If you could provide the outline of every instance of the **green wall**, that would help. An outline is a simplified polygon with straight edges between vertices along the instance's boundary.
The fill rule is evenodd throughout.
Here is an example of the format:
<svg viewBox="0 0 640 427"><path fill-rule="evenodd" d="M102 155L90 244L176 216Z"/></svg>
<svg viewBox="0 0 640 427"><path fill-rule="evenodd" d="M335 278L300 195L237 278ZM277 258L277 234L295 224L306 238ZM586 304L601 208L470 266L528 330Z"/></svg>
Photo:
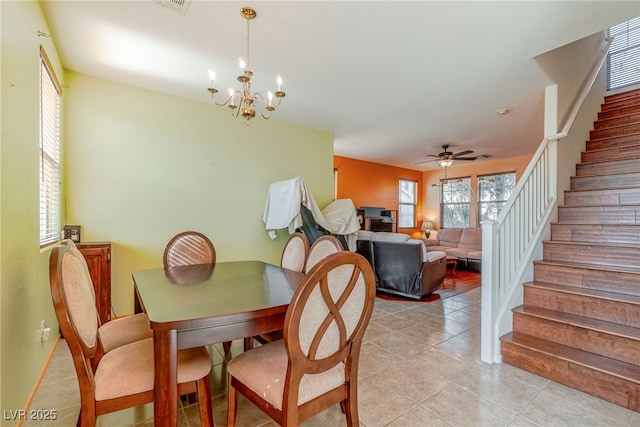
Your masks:
<svg viewBox="0 0 640 427"><path fill-rule="evenodd" d="M59 77L63 74L52 38L38 37L38 31L49 33L39 2L1 2L0 3L1 17L1 104L0 187L0 326L1 394L0 409L8 411L22 409L51 350L54 338L41 343L39 335L40 321L43 320L56 331L57 325L49 291L48 270L49 251L39 249L38 201L39 197L38 175L39 141L39 48L43 45Z"/></svg>
<svg viewBox="0 0 640 427"><path fill-rule="evenodd" d="M42 319L57 332L48 283L48 249L40 250L38 243L38 216L39 46L43 44L64 87L63 160L63 223L82 225L82 241L112 241L112 302L117 315L132 312L133 290L131 271L161 266L163 247L172 235L190 228L206 233L214 242L220 261L254 258L277 263L287 235L284 229L274 242L267 237L262 218L269 183L302 175L321 208L332 200L333 135L277 121L278 111L271 120L256 119L249 128L225 109L62 70L52 38L38 37L38 31L49 32L38 1L0 1L2 57L1 65L0 226L0 362L0 410L23 409L57 337L41 344L38 331ZM286 100L279 110L286 110ZM3 420L2 425L15 423Z"/></svg>
<svg viewBox="0 0 640 427"><path fill-rule="evenodd" d="M257 259L277 263L287 234L285 229L274 242L268 238L262 219L269 183L302 175L319 205L323 207L332 200L333 138L331 134L288 124L271 119L256 118L249 127L240 119L231 117L228 109L175 97L84 75L68 72L66 76L65 147L66 223L82 225L82 241L112 241L112 303L117 314L131 313L133 309L133 287L131 273L137 269L161 267L164 246L173 235L189 229L201 231L213 240L219 261L246 259Z"/></svg>

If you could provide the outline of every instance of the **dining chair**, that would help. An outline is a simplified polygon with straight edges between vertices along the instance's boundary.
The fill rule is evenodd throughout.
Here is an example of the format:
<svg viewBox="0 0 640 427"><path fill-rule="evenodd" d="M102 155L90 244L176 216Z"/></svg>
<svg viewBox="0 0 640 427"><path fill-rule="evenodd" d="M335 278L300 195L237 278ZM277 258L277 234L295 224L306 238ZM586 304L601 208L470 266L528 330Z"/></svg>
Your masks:
<svg viewBox="0 0 640 427"><path fill-rule="evenodd" d="M308 253L304 272L310 271L312 267L325 257L336 252L344 251L344 248L339 239L331 235L323 235L315 240L311 246Z"/></svg>
<svg viewBox="0 0 640 427"><path fill-rule="evenodd" d="M305 234L299 232L291 234L284 247L282 252L280 265L284 268L299 272L304 272L306 261L310 246L309 241Z"/></svg>
<svg viewBox="0 0 640 427"><path fill-rule="evenodd" d="M163 263L165 269L178 266L208 264L215 267L216 259L216 253L214 245L209 238L200 232L192 231L184 231L174 236L166 245L163 256ZM225 356L230 356L232 342L223 342L223 348Z"/></svg>
<svg viewBox="0 0 640 427"><path fill-rule="evenodd" d="M237 411L237 393L239 392L281 426L295 426L338 403L342 406L349 427L359 427L357 391L359 356L363 336L371 316L375 300L375 281L372 268L365 258L353 252L344 251L327 256L307 272L294 293L286 313L284 324L284 339L263 345L238 355L227 364L228 380L228 426L235 426Z"/></svg>
<svg viewBox="0 0 640 427"><path fill-rule="evenodd" d="M154 402L154 346L152 337L119 346L104 354L96 364L91 362L96 357L99 344L99 325L96 307L90 289L90 283L81 260L76 257L66 245L58 245L51 250L49 265L50 288L55 311L60 328L70 349L79 384L81 405L77 426L96 426L97 416ZM178 394L197 393L202 426L213 426L209 380L211 361L208 350L204 347L178 351Z"/></svg>
<svg viewBox="0 0 640 427"><path fill-rule="evenodd" d="M203 234L195 231L185 231L174 236L166 245L163 256L163 263L165 268L188 265L205 264L210 264L215 265L216 259L216 252L213 244L210 239Z"/></svg>
<svg viewBox="0 0 640 427"><path fill-rule="evenodd" d="M296 232L291 234L284 247L282 252L280 266L287 269L302 273L304 272L307 256L310 247L308 239L304 233ZM253 348L253 339L262 344L275 341L283 338L283 330L275 331L255 336L245 341L244 347L245 351Z"/></svg>
<svg viewBox="0 0 640 427"><path fill-rule="evenodd" d="M153 334L149 326L149 321L146 313L138 313L131 316L126 316L118 318L113 318L108 322L102 324L98 315L98 330L100 345L97 353L108 352L123 345L145 339L152 338ZM89 289L94 303L96 298L95 291L89 270L86 260L83 255L71 239L65 239L61 243L69 248L70 252L77 257L80 262L82 271L86 278L84 282Z"/></svg>

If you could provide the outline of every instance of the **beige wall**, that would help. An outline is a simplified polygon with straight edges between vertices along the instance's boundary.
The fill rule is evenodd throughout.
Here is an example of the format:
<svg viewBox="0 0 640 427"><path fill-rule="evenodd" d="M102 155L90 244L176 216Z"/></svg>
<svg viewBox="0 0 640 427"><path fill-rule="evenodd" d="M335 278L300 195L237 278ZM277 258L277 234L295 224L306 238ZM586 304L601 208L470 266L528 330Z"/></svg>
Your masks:
<svg viewBox="0 0 640 427"><path fill-rule="evenodd" d="M11 2L1 1L0 5L1 23L1 91L0 200L0 349L1 411L22 409L55 340L41 342L39 335L40 321L44 320L50 326L57 328L48 283L48 251L41 251L39 247L38 203L39 195L38 175L39 129L39 48L43 45L59 77L63 75L52 38L38 37L38 31L49 33L39 2Z"/></svg>
<svg viewBox="0 0 640 427"><path fill-rule="evenodd" d="M269 183L301 175L321 208L333 198L333 138L331 134L288 124L274 120L255 119L251 126L231 116L227 109L69 72L66 76L65 143L66 223L82 225L82 241L112 241L112 303L117 314L131 313L133 298L132 270L161 267L164 246L174 234L190 229L202 232L211 238L216 248L218 260L258 259L277 264L286 236L284 229L275 242L268 238L262 219Z"/></svg>
<svg viewBox="0 0 640 427"><path fill-rule="evenodd" d="M447 179L463 178L470 177L471 194L472 196L470 218L470 226L475 227L479 226L478 222L477 187L477 177L480 175L509 172L515 172L517 181L526 168L531 156L522 156L513 158L500 160L493 160L464 163L460 166L456 166L456 162L452 167L447 168ZM440 180L444 179L445 171L444 167L439 169L431 170L423 172L424 196L423 201L425 199L423 217L426 220L432 220L438 230L440 227Z"/></svg>

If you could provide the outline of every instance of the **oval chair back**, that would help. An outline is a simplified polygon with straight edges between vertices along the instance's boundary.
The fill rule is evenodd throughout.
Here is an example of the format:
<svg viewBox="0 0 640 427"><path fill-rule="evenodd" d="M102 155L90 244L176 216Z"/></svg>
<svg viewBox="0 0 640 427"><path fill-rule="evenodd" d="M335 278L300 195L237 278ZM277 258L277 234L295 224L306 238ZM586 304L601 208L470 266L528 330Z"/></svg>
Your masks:
<svg viewBox="0 0 640 427"><path fill-rule="evenodd" d="M304 272L307 258L310 246L308 239L303 233L297 232L290 236L283 250L280 265L284 268L299 272Z"/></svg>
<svg viewBox="0 0 640 427"><path fill-rule="evenodd" d="M214 246L210 239L203 234L195 231L186 231L178 234L171 239L166 246L164 251L163 260L164 267L167 268L178 266L202 264L210 264L214 265L216 261L216 254Z"/></svg>

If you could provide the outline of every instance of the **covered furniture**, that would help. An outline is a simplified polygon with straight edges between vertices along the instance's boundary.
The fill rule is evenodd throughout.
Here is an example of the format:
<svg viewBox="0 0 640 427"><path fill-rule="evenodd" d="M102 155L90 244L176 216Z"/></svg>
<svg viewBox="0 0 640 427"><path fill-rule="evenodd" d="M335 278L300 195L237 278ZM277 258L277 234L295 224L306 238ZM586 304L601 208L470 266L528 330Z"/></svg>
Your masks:
<svg viewBox="0 0 640 427"><path fill-rule="evenodd" d="M341 404L345 413L347 426L359 427L357 393L359 358L362 340L373 310L375 298L375 281L371 267L362 256L348 251L342 251L328 256L307 272L294 294L287 310L284 323L284 339L255 348L237 356L228 363L228 426L235 426L238 391L281 426L295 426L336 404Z"/></svg>
<svg viewBox="0 0 640 427"><path fill-rule="evenodd" d="M415 299L420 299L440 288L443 282L446 271L446 254L441 251L427 251L422 241L401 233L372 233L360 232L360 238L357 242L357 252L367 258L373 267L376 279L376 287L379 292Z"/></svg>
<svg viewBox="0 0 640 427"><path fill-rule="evenodd" d="M445 228L438 230L436 237L422 239L427 246L427 251L444 251L448 257L457 257L458 267L478 272L481 272L482 256L482 230L479 228Z"/></svg>
<svg viewBox="0 0 640 427"><path fill-rule="evenodd" d="M98 353L99 344L97 311L91 295L90 285L81 262L64 244L52 248L49 266L51 294L57 318L71 353L79 384L81 403L78 426L94 426L99 415L146 404L154 401L154 344L151 338L122 345L102 355ZM202 426L213 426L209 380L212 362L205 346L191 349L180 351L177 356L178 374L176 378L179 394L197 392Z"/></svg>
<svg viewBox="0 0 640 427"><path fill-rule="evenodd" d="M356 214L356 210L351 199L339 199L332 202L321 210L303 180L300 176L286 180L274 182L269 187L263 217L265 227L270 238L275 240L277 230L287 228L291 234L306 227L305 233L311 245L322 233L315 230L310 230L309 223L320 227L327 233L343 236L349 248L355 249L356 233L360 228ZM308 216L305 222L304 214Z"/></svg>

